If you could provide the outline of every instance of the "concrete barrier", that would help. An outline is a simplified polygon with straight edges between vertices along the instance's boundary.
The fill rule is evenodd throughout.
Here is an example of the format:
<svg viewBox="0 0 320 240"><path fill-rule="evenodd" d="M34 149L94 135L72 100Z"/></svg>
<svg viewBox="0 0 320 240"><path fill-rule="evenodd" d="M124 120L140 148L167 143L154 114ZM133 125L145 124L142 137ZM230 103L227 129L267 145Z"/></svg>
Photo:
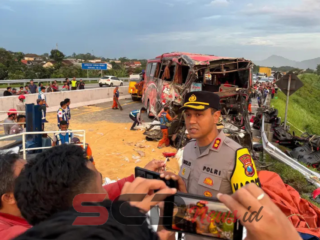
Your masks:
<svg viewBox="0 0 320 240"><path fill-rule="evenodd" d="M90 105L108 102L113 100L113 92L114 88L97 88L95 89L78 90L70 91L66 91L51 93L46 93L47 103L49 107L47 108L47 112L53 112L57 111L60 106L60 102L67 98L71 99L71 108L75 108ZM8 96L10 97L0 98L0 111L4 111L6 112L12 108L16 108L16 106L19 101L17 96ZM122 86L124 87L119 87L120 100L131 96L128 92L128 86ZM38 94L26 94L26 104L32 103L36 104L38 98ZM7 118L7 113L0 112L0 119L1 121Z"/></svg>

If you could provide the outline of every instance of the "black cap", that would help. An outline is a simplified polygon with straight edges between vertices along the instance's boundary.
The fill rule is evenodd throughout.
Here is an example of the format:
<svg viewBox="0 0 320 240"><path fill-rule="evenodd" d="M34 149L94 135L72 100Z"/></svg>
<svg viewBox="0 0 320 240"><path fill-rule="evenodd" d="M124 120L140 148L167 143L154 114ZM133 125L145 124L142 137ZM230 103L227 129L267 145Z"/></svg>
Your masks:
<svg viewBox="0 0 320 240"><path fill-rule="evenodd" d="M187 94L186 94L183 107L180 109L184 110L188 108L202 111L208 109L208 108L212 108L216 110L221 110L220 99L220 97L216 94L212 92L202 91L198 91L196 92L191 92Z"/></svg>

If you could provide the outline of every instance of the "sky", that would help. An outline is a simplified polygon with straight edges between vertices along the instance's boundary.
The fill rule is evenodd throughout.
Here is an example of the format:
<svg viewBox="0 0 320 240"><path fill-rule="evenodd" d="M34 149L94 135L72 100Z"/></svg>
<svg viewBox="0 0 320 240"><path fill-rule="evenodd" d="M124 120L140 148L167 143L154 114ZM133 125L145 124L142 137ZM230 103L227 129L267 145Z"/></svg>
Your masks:
<svg viewBox="0 0 320 240"><path fill-rule="evenodd" d="M48 53L58 45L59 50L68 55L74 53L90 53L107 58L117 58L121 57L150 59L167 52L179 51L208 54L231 57L242 57L252 60L262 60L274 54L298 61L320 57L320 0L149 0L0 0L0 46L8 50L39 54Z"/></svg>

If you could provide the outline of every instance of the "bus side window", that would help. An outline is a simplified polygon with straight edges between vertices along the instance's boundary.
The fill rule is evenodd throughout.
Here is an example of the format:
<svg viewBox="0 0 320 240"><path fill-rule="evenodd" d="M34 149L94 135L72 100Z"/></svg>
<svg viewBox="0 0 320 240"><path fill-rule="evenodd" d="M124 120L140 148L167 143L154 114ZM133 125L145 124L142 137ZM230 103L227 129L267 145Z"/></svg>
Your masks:
<svg viewBox="0 0 320 240"><path fill-rule="evenodd" d="M148 63L146 71L146 76L147 82L150 78L150 75L152 67L152 63Z"/></svg>

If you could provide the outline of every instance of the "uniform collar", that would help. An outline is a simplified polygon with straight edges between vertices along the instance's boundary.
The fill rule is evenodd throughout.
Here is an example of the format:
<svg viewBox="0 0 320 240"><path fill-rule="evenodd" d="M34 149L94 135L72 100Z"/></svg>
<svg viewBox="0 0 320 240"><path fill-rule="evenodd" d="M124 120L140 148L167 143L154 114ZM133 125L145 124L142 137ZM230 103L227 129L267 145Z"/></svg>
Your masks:
<svg viewBox="0 0 320 240"><path fill-rule="evenodd" d="M200 153L199 147L196 141L194 147L197 148L197 153L198 157L204 156L208 154L210 150L217 152L220 150L222 145L225 140L226 136L222 130L220 130L218 135L211 143L207 149L201 154Z"/></svg>

